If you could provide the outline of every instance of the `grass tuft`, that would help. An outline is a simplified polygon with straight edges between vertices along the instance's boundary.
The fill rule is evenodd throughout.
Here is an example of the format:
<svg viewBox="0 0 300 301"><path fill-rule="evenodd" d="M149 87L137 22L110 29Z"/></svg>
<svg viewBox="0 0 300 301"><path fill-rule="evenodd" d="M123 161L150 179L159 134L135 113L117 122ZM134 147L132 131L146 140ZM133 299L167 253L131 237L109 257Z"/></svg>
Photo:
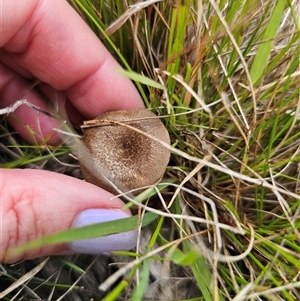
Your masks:
<svg viewBox="0 0 300 301"><path fill-rule="evenodd" d="M72 0L71 4L126 70L125 74L134 81L147 106L160 115L171 136L172 157L163 180L156 188L150 188L133 199L126 195L128 205L147 223L150 215L144 213L149 211L158 216L158 220L141 229L136 252L116 252L109 260L103 255L100 259L88 257L81 261L79 257L68 258L67 262L53 257L42 268L45 273L35 270L30 281L20 283L6 294L0 295L8 300L22 296L71 300L94 298L100 300L198 300L203 301L300 300L300 168L300 139L299 2L286 0L206 1L159 1L151 0L140 2L125 0L112 1ZM26 167L48 169L78 177L78 167L71 156L72 142L54 149L44 146L28 146L7 125L3 115L0 126L1 144L0 165L5 168ZM25 262L14 266L0 266L1 290L7 289L29 271ZM89 273L100 264L99 272ZM58 269L62 275L73 275L61 277L57 274Z"/></svg>

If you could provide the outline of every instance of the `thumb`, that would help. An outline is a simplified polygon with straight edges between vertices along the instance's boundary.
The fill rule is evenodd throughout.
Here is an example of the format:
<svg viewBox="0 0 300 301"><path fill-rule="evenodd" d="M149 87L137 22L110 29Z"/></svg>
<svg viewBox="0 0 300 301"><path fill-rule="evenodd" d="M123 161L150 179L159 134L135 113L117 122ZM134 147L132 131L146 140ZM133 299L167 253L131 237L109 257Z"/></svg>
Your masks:
<svg viewBox="0 0 300 301"><path fill-rule="evenodd" d="M133 248L136 242L136 231L110 235L103 237L64 244L51 245L32 250L13 258L7 258L7 250L40 237L71 228L129 217L131 212L122 210L124 203L115 197L112 201L113 195L91 184L63 175L48 171L34 170L18 170L0 169L0 262L13 262L23 259L27 259L54 254L88 253L95 254L117 250L127 250Z"/></svg>

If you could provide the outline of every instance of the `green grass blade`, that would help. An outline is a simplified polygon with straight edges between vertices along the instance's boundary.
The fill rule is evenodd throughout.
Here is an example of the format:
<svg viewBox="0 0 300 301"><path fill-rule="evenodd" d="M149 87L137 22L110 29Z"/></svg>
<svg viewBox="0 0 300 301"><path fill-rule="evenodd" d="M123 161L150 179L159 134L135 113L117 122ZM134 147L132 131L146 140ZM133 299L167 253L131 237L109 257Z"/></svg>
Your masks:
<svg viewBox="0 0 300 301"><path fill-rule="evenodd" d="M191 267L194 276L200 289L202 294L205 301L213 301L213 294L211 291L211 286L212 276L205 259L203 256L199 256L198 259L193 262L190 267ZM183 241L184 251L187 252L191 252L192 248L191 243L187 241ZM224 301L223 297L219 293L219 301Z"/></svg>
<svg viewBox="0 0 300 301"><path fill-rule="evenodd" d="M129 78L137 83L139 83L147 85L147 86L163 90L164 88L162 85L149 78L137 73L131 72L121 69L117 71L117 72Z"/></svg>
<svg viewBox="0 0 300 301"><path fill-rule="evenodd" d="M57 233L53 235L43 237L32 241L23 245L19 246L9 249L7 253L9 258L10 256L16 256L17 254L22 253L31 249L41 247L45 245L70 242L78 240L94 238L112 234L120 233L129 231L137 229L140 217L138 216L134 216L128 218L101 223L96 224L87 226L80 228L71 229ZM142 226L147 225L156 219L157 215L153 213L146 213L142 221Z"/></svg>
<svg viewBox="0 0 300 301"><path fill-rule="evenodd" d="M251 67L250 72L251 79L254 85L258 83L259 79L261 78L264 73L265 67L267 66L272 47L274 44L274 40L276 37L277 31L279 27L283 11L286 6L286 0L278 0L275 6L271 17L268 25L264 33L263 37L263 41L267 41L262 43L259 47Z"/></svg>
<svg viewBox="0 0 300 301"><path fill-rule="evenodd" d="M133 301L138 301L143 300L143 297L145 292L148 287L148 283L150 275L150 269L151 261L150 259L146 259L143 263L143 266L140 277L139 285L137 285L130 300Z"/></svg>

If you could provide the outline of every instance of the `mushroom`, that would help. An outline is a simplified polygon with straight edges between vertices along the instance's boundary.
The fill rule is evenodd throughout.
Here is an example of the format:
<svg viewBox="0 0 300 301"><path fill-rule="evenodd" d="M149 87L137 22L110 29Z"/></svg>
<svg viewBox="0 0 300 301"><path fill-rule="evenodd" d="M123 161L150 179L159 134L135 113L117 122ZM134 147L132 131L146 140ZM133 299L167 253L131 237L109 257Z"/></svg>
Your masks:
<svg viewBox="0 0 300 301"><path fill-rule="evenodd" d="M135 189L154 184L160 180L163 176L169 161L170 155L170 150L157 141L140 133L142 132L146 133L166 143L170 144L170 138L167 130L159 118L153 113L145 109L135 109L128 111L123 110L109 112L102 115L93 120L84 122L83 128L84 134L78 152L78 158L82 172L87 181L113 193L117 193L114 185L120 190L124 192Z"/></svg>

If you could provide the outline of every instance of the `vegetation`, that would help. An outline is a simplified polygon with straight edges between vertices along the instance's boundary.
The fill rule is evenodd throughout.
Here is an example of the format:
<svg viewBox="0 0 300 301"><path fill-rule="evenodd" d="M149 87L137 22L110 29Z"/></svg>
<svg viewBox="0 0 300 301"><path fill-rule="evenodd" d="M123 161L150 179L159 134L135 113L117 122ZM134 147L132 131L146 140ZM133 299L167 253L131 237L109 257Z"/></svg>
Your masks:
<svg viewBox="0 0 300 301"><path fill-rule="evenodd" d="M74 300L74 295L84 300L91 296L98 300L199 300L208 301L285 300L289 301L300 300L300 164L300 138L299 3L291 0L265 0L149 1L137 2L126 0L109 1L99 0L71 0L71 4L126 70L125 74L135 81L147 107L160 115L171 136L172 157L163 180L157 187L148 189L134 198L123 196L144 220L136 252L115 252L113 256L114 266L106 274L107 280L99 274L108 263L108 257L51 258L48 262L42 261L20 264L16 267L6 266L7 274L0 274L1 282L8 284L20 282L4 299L32 297ZM1 167L25 167L46 168L73 175L77 174L78 168L68 155L72 150L72 142L55 149L26 145L8 129L4 115L1 126L2 146ZM55 241L65 241L64 233L23 246L30 247ZM29 269L32 273L26 282L26 290L19 279ZM74 231L66 235L71 239L82 238L85 234ZM102 265L98 276L89 276L89 272L100 265L100 261ZM116 225L115 231L123 231L124 225ZM105 228L96 226L95 235ZM92 282L83 278L94 277ZM128 228L133 224L130 218Z"/></svg>

